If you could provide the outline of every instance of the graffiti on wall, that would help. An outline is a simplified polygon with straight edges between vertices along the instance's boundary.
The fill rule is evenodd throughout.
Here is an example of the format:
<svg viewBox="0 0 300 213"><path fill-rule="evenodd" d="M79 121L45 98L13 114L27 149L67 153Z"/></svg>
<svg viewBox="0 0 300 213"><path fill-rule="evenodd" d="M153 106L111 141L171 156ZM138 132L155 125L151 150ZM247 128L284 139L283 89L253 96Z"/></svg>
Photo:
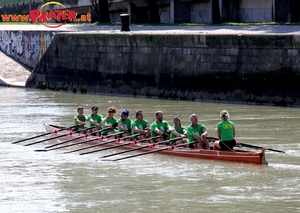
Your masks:
<svg viewBox="0 0 300 213"><path fill-rule="evenodd" d="M43 32L39 31L0 31L0 50L6 54L12 57L16 60L32 68L37 64L46 50L50 45L53 38L56 32L47 31Z"/></svg>

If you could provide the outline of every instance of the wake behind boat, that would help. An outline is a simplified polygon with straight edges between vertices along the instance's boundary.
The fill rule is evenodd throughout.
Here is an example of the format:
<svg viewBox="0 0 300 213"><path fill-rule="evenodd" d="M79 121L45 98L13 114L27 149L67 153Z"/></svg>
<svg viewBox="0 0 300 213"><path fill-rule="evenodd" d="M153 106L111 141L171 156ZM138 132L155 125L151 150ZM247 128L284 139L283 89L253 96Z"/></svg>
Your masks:
<svg viewBox="0 0 300 213"><path fill-rule="evenodd" d="M148 142L144 143L137 141L127 141L123 139L112 139L76 133L70 134L71 129L67 131L64 127L48 124L44 124L45 129L49 133L51 133L52 137L57 137L56 143L52 140L51 145L56 147L57 143L62 143L68 140L70 144L75 143L83 148L74 151L79 151L93 148L93 150L89 152L81 153L79 154L86 154L98 151L94 148L101 145L100 151L115 148L131 151L132 150L137 150L144 153L132 156L133 157L150 153L155 153L174 156L194 158L237 162L250 163L262 165L269 165L265 158L265 149L257 150L246 150L240 149L236 151L205 150L203 149L191 149L184 147L177 146L173 146L173 147L160 144L158 145L148 144ZM117 159L118 160L130 158L131 156ZM213 138L207 138L212 142L216 139ZM130 136L128 139L132 138ZM59 146L62 148L64 146ZM105 147L104 149L101 147Z"/></svg>

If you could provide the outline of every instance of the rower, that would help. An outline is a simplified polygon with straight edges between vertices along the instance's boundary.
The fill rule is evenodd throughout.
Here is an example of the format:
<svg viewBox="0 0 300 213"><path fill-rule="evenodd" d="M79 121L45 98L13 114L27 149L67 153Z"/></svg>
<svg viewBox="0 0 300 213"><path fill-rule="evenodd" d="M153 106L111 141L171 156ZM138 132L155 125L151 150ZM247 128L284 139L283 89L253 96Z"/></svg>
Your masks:
<svg viewBox="0 0 300 213"><path fill-rule="evenodd" d="M117 123L117 119L114 116L114 115L117 111L117 109L114 106L108 107L107 112L108 115L103 119L102 125L102 129L109 128L111 128L102 132L102 136L104 136L115 133L114 124Z"/></svg>
<svg viewBox="0 0 300 213"><path fill-rule="evenodd" d="M220 117L221 121L217 124L217 131L218 137L220 141L218 141L214 142L214 149L216 150L229 151L233 151L233 147L237 146L236 145L235 134L235 127L234 123L229 120L229 114L226 110L222 110L220 113Z"/></svg>
<svg viewBox="0 0 300 213"><path fill-rule="evenodd" d="M151 125L151 137L154 137L158 135L162 136L162 138L155 139L156 143L157 142L164 140L169 140L170 138L171 127L167 121L165 120L163 120L163 112L161 111L157 111L155 114L156 121L154 121ZM168 145L167 143L166 145Z"/></svg>
<svg viewBox="0 0 300 213"><path fill-rule="evenodd" d="M182 138L182 139L174 141L172 141L172 145L175 144L186 143L186 140L184 139L183 138L187 138L188 133L187 132L186 128L185 127L181 125L181 122L179 118L177 117L176 116L173 120L174 124L173 128L172 128L170 137L171 139L179 137L183 137Z"/></svg>
<svg viewBox="0 0 300 213"><path fill-rule="evenodd" d="M76 131L84 128L85 123L87 119L85 115L84 114L84 110L82 106L79 106L77 109L78 115L74 116L74 125L78 125L72 129L72 131Z"/></svg>
<svg viewBox="0 0 300 213"><path fill-rule="evenodd" d="M101 128L103 117L101 114L98 114L98 107L96 106L94 106L90 109L92 109L92 113L87 117L88 123L89 121L89 127L92 129L89 129L89 132L93 132L101 129ZM93 127L95 128L92 128Z"/></svg>
<svg viewBox="0 0 300 213"><path fill-rule="evenodd" d="M144 119L143 115L143 111L141 110L137 110L135 115L136 119L132 122L132 134L134 135L139 133L143 135L138 136L135 138L133 139L143 140L141 139L149 138L151 137L150 132L150 126L148 120Z"/></svg>
<svg viewBox="0 0 300 213"><path fill-rule="evenodd" d="M120 119L118 119L118 132L126 132L123 134L118 136L123 137L131 135L131 132L132 120L128 118L129 115L129 111L126 109L125 109L121 112L120 116Z"/></svg>
<svg viewBox="0 0 300 213"><path fill-rule="evenodd" d="M205 126L202 124L198 123L198 117L196 114L192 114L190 117L191 125L187 127L188 135L188 140L189 142L198 141L198 143L191 143L189 144L189 148L194 149L194 148L205 149L210 149L210 147L209 143L206 138L208 133Z"/></svg>

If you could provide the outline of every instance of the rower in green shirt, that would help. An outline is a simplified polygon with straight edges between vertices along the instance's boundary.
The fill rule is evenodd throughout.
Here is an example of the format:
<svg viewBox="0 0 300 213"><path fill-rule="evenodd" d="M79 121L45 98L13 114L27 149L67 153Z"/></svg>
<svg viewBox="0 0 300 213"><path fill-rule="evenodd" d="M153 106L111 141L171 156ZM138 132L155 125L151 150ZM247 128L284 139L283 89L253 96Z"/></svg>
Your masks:
<svg viewBox="0 0 300 213"><path fill-rule="evenodd" d="M123 132L125 133L121 135L124 137L125 136L129 136L131 133L132 120L128 118L129 114L129 111L126 109L122 111L120 115L122 117L117 121L118 123L118 130L119 132Z"/></svg>
<svg viewBox="0 0 300 213"><path fill-rule="evenodd" d="M111 134L115 132L114 125L117 121L117 120L114 116L114 115L117 111L117 109L113 106L110 107L109 106L107 110L108 116L106 116L103 120L102 125L102 129L106 128L110 128L110 129L103 131L102 134L104 136Z"/></svg>
<svg viewBox="0 0 300 213"><path fill-rule="evenodd" d="M87 119L89 123L89 128L90 128L92 129L89 129L89 132L93 132L101 129L103 116L100 114L98 114L98 108L97 106L93 106L92 108L92 112L87 118ZM91 128L92 127L96 127L95 128Z"/></svg>
<svg viewBox="0 0 300 213"><path fill-rule="evenodd" d="M218 141L214 142L214 149L216 150L229 151L233 151L233 147L236 146L235 135L235 127L234 123L229 120L229 114L226 110L222 110L220 113L221 123L220 121L217 125L217 131L218 137L220 141Z"/></svg>
<svg viewBox="0 0 300 213"><path fill-rule="evenodd" d="M196 114L192 114L190 117L191 124L192 125L188 126L187 132L188 130L188 141L190 142L189 146L189 148L194 149L194 148L205 149L210 149L210 146L206 138L207 134L208 134L206 128L203 124L198 123L198 117ZM196 143L191 143L191 142L195 142L196 140Z"/></svg>
<svg viewBox="0 0 300 213"><path fill-rule="evenodd" d="M170 139L170 135L169 134L171 131L171 127L167 121L165 120L163 120L163 112L161 111L157 111L155 114L156 120L151 125L151 137L154 137L159 135L163 137L161 138L156 139L155 138L156 142L163 140L168 140Z"/></svg>
<svg viewBox="0 0 300 213"><path fill-rule="evenodd" d="M146 138L150 138L150 128L148 120L147 120L143 118L143 114L142 110L137 110L136 113L136 118L132 123L132 133L133 135L137 134L141 134L143 135L139 135L136 139L140 140Z"/></svg>
<svg viewBox="0 0 300 213"><path fill-rule="evenodd" d="M173 121L174 121L174 127L172 128L170 137L171 139L180 137L183 139L179 139L176 141L172 141L172 144L175 144L184 143L186 140L182 138L187 138L188 133L187 132L186 128L185 127L181 125L181 122L179 118L177 117L175 117Z"/></svg>
<svg viewBox="0 0 300 213"><path fill-rule="evenodd" d="M74 126L73 131L76 131L80 129L81 128L83 128L87 119L85 115L84 114L83 115L84 111L83 107L79 106L77 110L78 114L79 115L74 116L74 125L77 125L77 127L75 127Z"/></svg>

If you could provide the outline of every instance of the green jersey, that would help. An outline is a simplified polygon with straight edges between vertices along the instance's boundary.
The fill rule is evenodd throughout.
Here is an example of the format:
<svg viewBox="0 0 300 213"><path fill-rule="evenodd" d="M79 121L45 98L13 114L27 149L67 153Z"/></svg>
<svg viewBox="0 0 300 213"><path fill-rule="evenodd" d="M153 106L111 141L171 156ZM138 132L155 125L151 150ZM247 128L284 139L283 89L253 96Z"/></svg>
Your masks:
<svg viewBox="0 0 300 213"><path fill-rule="evenodd" d="M202 124L197 124L197 125L196 129L191 123L190 127L189 125L187 130L188 134L188 141L191 142L195 141L195 139L193 137L194 134L198 136L201 136L203 132L207 131L206 130L206 127Z"/></svg>
<svg viewBox="0 0 300 213"><path fill-rule="evenodd" d="M117 119L115 118L110 119L108 116L103 119L102 129L107 128L104 124L107 123L112 125L117 122ZM102 134L107 134L109 132L114 132L114 128L111 128L111 129L103 131Z"/></svg>
<svg viewBox="0 0 300 213"><path fill-rule="evenodd" d="M146 129L144 128L146 128L148 124L148 120L143 119L141 122L139 122L136 120L132 122L132 133L133 135L138 133L134 131L134 127L137 127L137 129L144 130Z"/></svg>
<svg viewBox="0 0 300 213"><path fill-rule="evenodd" d="M120 118L117 122L122 124L123 127L129 129L130 130L132 125L132 120L127 118L126 121L125 121ZM120 132L124 131L122 129L118 128L118 131ZM132 132L128 132L130 133Z"/></svg>
<svg viewBox="0 0 300 213"><path fill-rule="evenodd" d="M187 129L183 126L180 126L178 130L175 126L171 129L174 130L180 134L184 134L184 130ZM170 139L176 138L177 136L171 132Z"/></svg>
<svg viewBox="0 0 300 213"><path fill-rule="evenodd" d="M94 114L90 114L87 118L89 120L93 120L93 121L98 123L99 124L103 123L102 122L103 116L99 114L98 114L94 116L92 115ZM89 122L89 127L93 127L94 125L94 124Z"/></svg>
<svg viewBox="0 0 300 213"><path fill-rule="evenodd" d="M86 122L87 119L85 115L82 115L81 117L78 115L74 116L74 119L76 119L76 118L81 121L84 122ZM78 125L75 120L74 125ZM83 127L82 125L81 127Z"/></svg>
<svg viewBox="0 0 300 213"><path fill-rule="evenodd" d="M153 137L157 136L157 135L154 130L157 128L158 129L162 131L164 132L162 133L167 133L168 128L169 124L167 121L163 120L161 123L157 123L156 121L151 124L151 136Z"/></svg>
<svg viewBox="0 0 300 213"><path fill-rule="evenodd" d="M235 127L234 123L228 120L224 120L226 121L222 121L217 124L217 130L219 130L221 134L220 133L221 137L220 139L223 141L227 141L234 140L234 133L233 135Z"/></svg>

